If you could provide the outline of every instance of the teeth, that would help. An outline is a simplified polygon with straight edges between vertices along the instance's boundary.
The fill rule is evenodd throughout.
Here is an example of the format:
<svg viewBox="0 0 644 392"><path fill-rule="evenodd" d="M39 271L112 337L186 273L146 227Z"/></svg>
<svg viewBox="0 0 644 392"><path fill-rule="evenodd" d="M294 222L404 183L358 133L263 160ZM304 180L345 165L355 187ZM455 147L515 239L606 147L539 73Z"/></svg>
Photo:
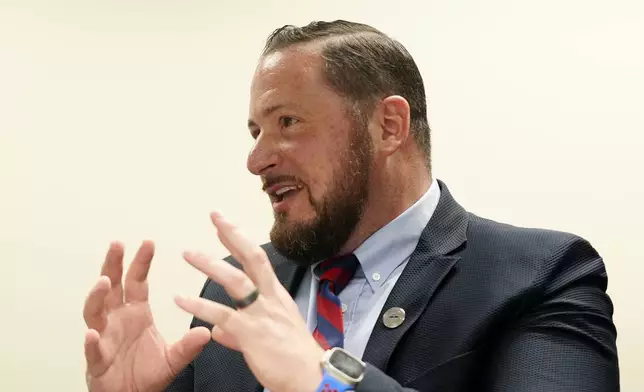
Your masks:
<svg viewBox="0 0 644 392"><path fill-rule="evenodd" d="M278 196L280 196L289 191L298 189L300 187L296 186L287 186L289 187L284 187L279 189L274 193Z"/></svg>

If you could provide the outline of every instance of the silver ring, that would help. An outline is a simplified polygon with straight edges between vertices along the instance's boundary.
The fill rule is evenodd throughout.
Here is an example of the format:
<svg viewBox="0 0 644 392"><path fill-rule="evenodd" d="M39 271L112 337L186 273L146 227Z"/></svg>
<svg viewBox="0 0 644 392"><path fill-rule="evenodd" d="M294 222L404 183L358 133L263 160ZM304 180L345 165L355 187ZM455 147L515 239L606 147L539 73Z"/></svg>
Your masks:
<svg viewBox="0 0 644 392"><path fill-rule="evenodd" d="M252 292L245 297L239 300L237 300L233 298L233 302L236 308L238 309L242 309L249 306L250 305L256 301L259 295L259 291L256 287Z"/></svg>

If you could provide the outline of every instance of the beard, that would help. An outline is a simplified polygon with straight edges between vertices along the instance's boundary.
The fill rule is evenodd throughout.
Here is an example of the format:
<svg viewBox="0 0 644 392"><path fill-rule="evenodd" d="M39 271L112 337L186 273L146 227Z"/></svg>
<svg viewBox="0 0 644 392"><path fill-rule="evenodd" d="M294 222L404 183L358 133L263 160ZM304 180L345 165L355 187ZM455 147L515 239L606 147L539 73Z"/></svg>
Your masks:
<svg viewBox="0 0 644 392"><path fill-rule="evenodd" d="M310 266L319 261L330 258L338 254L362 218L368 197L368 189L373 148L366 122L356 121L348 145L346 154L340 158L340 165L334 168L333 181L328 191L321 200L314 200L309 191L309 201L315 212L315 218L311 221L305 222L289 223L287 213L276 213L274 223L270 233L270 238L273 246L282 255L301 266Z"/></svg>

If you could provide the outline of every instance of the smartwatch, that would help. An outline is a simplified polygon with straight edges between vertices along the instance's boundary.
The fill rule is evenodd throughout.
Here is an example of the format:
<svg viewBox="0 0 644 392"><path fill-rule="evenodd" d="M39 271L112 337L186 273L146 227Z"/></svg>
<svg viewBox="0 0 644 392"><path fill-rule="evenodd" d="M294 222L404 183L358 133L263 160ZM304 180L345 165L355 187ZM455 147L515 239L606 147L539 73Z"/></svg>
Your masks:
<svg viewBox="0 0 644 392"><path fill-rule="evenodd" d="M342 348L336 347L326 351L321 361L323 372L323 379L316 392L338 392L353 391L357 385L363 378L366 364L356 357L352 355Z"/></svg>

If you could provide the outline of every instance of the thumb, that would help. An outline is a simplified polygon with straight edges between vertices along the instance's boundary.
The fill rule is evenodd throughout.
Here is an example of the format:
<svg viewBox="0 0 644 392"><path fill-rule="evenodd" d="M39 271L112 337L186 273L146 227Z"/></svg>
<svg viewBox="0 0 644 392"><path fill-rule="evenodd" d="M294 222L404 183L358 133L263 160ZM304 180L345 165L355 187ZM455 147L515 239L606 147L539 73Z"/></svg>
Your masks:
<svg viewBox="0 0 644 392"><path fill-rule="evenodd" d="M167 360L171 370L175 375L179 373L201 352L203 348L210 340L211 335L209 330L204 327L197 327L189 330L182 339L172 345L169 349L167 355Z"/></svg>
<svg viewBox="0 0 644 392"><path fill-rule="evenodd" d="M87 367L87 374L96 377L101 376L107 369L108 365L106 365L106 354L98 332L90 329L86 332L84 345Z"/></svg>

